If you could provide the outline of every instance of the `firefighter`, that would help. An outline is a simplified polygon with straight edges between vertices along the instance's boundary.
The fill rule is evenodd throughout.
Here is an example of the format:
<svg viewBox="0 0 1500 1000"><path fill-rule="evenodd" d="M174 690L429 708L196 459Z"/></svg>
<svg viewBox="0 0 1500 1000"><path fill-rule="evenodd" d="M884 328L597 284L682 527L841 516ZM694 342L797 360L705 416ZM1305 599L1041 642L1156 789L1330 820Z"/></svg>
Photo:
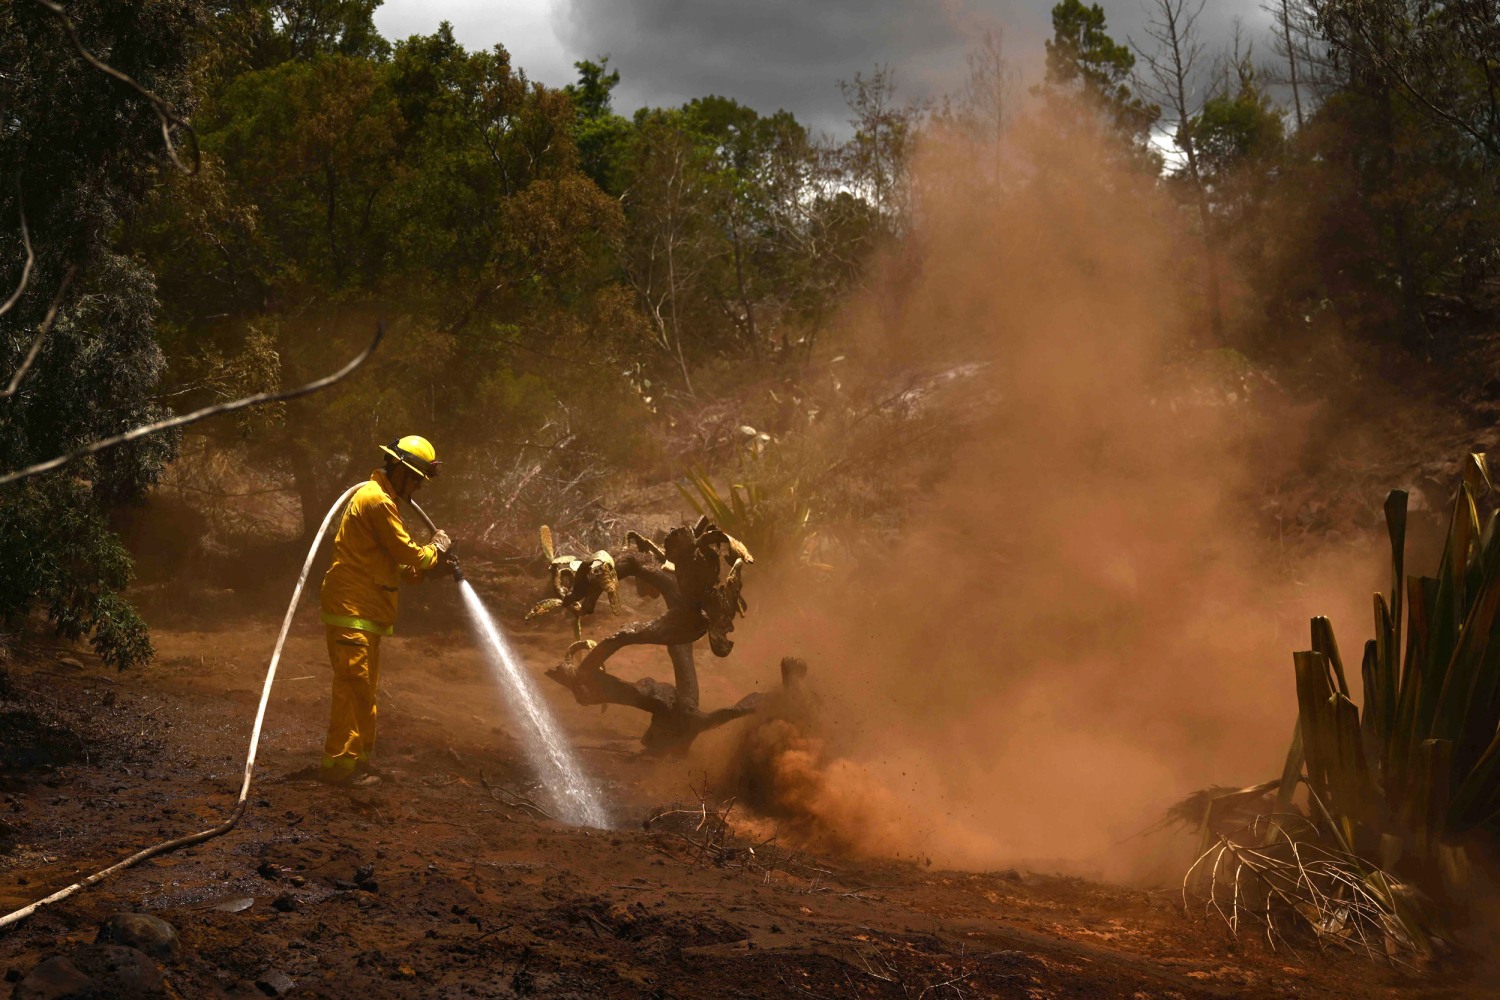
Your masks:
<svg viewBox="0 0 1500 1000"><path fill-rule="evenodd" d="M330 784L363 787L378 784L381 778L372 761L376 736L376 699L379 676L381 638L392 634L397 615L399 582L415 583L449 560L450 538L443 530L436 531L430 544L419 547L408 534L397 507L397 500L407 500L440 470L434 448L426 439L412 434L381 448L386 461L352 497L341 519L333 545L333 560L321 586L321 609L333 675L330 721L318 779Z"/></svg>

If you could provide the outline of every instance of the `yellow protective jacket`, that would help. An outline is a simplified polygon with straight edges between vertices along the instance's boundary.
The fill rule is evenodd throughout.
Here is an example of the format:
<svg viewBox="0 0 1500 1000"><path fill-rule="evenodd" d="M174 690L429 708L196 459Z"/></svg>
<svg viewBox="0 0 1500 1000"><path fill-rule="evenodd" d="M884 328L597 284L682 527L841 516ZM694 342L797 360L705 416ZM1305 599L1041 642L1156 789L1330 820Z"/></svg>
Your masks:
<svg viewBox="0 0 1500 1000"><path fill-rule="evenodd" d="M324 578L321 590L322 621L327 625L386 635L392 634L397 614L399 582L415 583L438 562L438 551L434 545L418 546L407 533L394 500L394 491L384 472L377 470L352 498L343 515L334 541L333 561Z"/></svg>

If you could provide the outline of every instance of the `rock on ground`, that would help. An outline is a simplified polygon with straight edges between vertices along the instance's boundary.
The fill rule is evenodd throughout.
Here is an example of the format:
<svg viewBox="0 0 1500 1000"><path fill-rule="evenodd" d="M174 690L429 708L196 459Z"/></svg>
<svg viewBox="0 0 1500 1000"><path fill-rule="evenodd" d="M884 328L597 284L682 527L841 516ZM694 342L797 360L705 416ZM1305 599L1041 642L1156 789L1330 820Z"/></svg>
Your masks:
<svg viewBox="0 0 1500 1000"><path fill-rule="evenodd" d="M181 956L181 946L178 934L171 924L155 916L136 913L121 913L109 917L101 927L96 938L97 944L117 944L135 948L158 960L171 962Z"/></svg>
<svg viewBox="0 0 1500 1000"><path fill-rule="evenodd" d="M19 982L12 994L13 1000L69 1000L92 996L93 981L64 956L54 956L41 963L28 975Z"/></svg>
<svg viewBox="0 0 1500 1000"><path fill-rule="evenodd" d="M166 997L167 993L159 969L146 954L134 948L111 944L82 945L67 956L54 956L42 962L18 984L12 995L13 1000L119 1000Z"/></svg>

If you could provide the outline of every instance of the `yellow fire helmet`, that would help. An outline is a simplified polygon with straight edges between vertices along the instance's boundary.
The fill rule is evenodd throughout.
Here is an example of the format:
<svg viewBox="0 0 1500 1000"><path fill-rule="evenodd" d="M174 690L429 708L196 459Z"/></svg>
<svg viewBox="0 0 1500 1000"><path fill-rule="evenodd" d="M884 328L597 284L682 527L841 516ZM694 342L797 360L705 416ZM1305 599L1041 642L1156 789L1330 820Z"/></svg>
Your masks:
<svg viewBox="0 0 1500 1000"><path fill-rule="evenodd" d="M416 435L408 435L380 448L383 453L399 462L412 472L424 479L435 478L439 473L441 464L436 458L435 449L427 439Z"/></svg>

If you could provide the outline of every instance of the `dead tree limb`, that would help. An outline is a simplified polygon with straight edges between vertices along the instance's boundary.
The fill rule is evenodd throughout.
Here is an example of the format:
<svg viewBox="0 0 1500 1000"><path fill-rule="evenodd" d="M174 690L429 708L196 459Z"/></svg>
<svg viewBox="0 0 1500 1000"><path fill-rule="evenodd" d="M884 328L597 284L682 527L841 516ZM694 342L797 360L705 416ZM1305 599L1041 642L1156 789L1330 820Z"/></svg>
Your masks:
<svg viewBox="0 0 1500 1000"><path fill-rule="evenodd" d="M755 712L766 697L760 693L749 694L734 705L709 712L702 711L697 705L696 674L691 663L692 646L668 646L669 655L674 655L674 669L683 653L673 651L685 649L687 653L687 669L692 670L691 698L679 697L679 687L649 678L628 682L602 671L584 671L569 664L561 664L548 670L547 676L568 688L579 704L588 706L614 704L645 711L651 715L651 722L640 741L649 753L684 753L699 734Z"/></svg>
<svg viewBox="0 0 1500 1000"><path fill-rule="evenodd" d="M14 292L0 307L0 315L4 315L15 305L27 288L35 261L35 255L29 236L28 223L26 215L19 175L18 173L16 184L16 191L20 230L26 256L19 282Z"/></svg>
<svg viewBox="0 0 1500 1000"><path fill-rule="evenodd" d="M25 357L13 375L6 389L0 393L0 399L8 399L18 391L20 384L35 361L54 322L70 283L76 272L76 266L70 266L65 274Z"/></svg>
<svg viewBox="0 0 1500 1000"><path fill-rule="evenodd" d="M71 19L63 7L52 0L32 0L57 18L76 52L92 67L129 87L148 102L160 121L165 148L169 158L178 169L190 174L196 174L200 167L200 153L196 133L188 122L176 114L166 102L125 73L94 55L82 42ZM182 131L190 141L192 164L190 168L179 156L171 135L174 128Z"/></svg>
<svg viewBox="0 0 1500 1000"><path fill-rule="evenodd" d="M121 434L99 440L61 456L0 476L0 486L54 470L76 460L149 435L189 425L203 420L265 403L287 401L317 392L339 382L359 368L371 357L384 336L384 323L377 323L374 337L365 350L336 372L290 390L261 393L226 403L212 405L189 413L133 428Z"/></svg>

